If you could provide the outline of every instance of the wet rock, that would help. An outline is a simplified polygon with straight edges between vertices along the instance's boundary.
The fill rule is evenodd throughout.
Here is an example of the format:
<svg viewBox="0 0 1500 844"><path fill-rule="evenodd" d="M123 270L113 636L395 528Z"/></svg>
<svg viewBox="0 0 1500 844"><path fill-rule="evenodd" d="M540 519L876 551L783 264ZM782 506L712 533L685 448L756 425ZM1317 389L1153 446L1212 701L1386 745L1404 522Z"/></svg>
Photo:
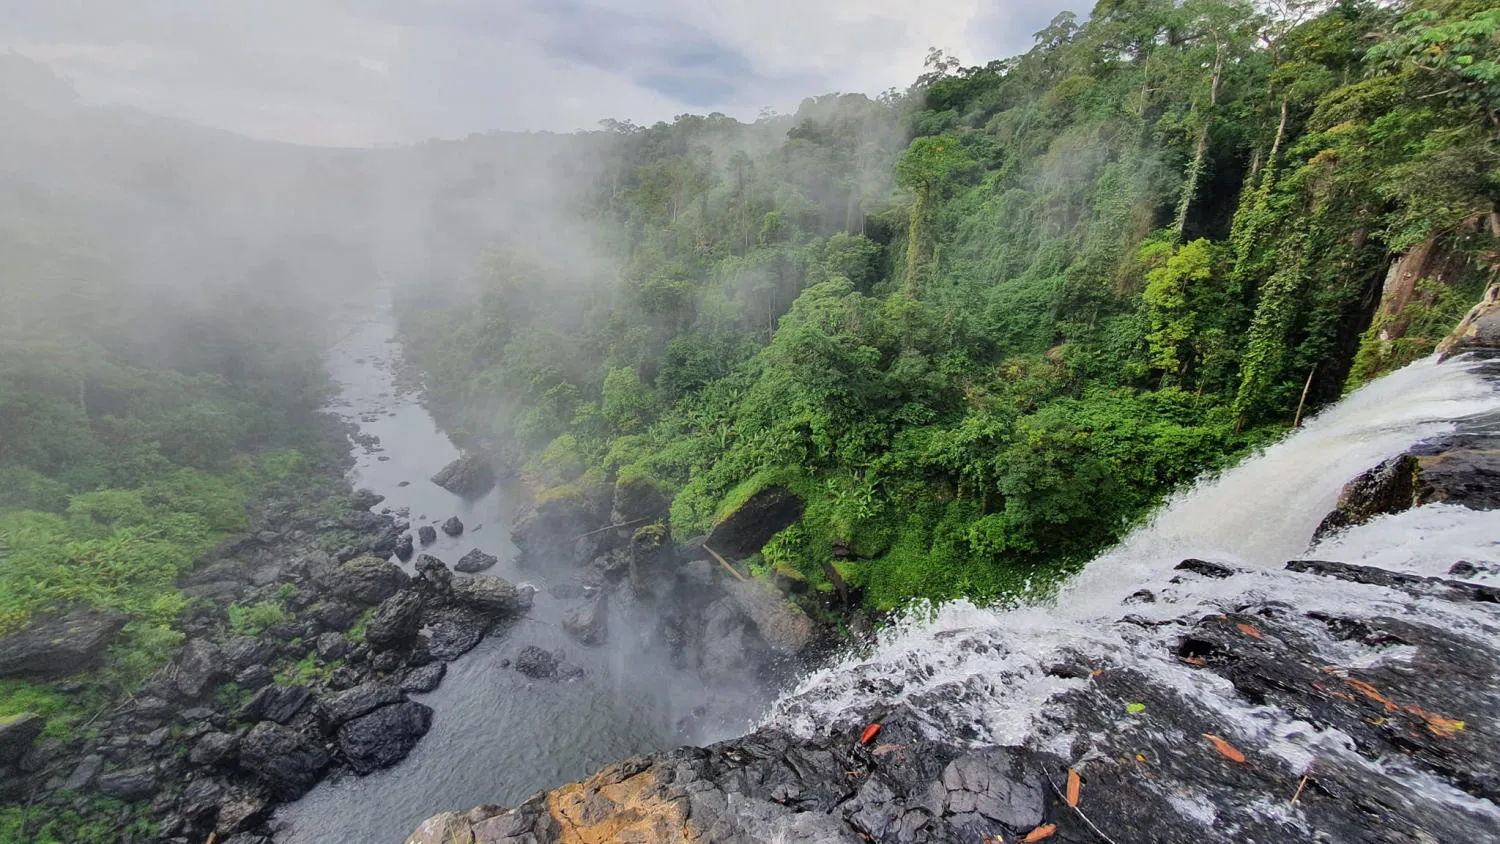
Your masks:
<svg viewBox="0 0 1500 844"><path fill-rule="evenodd" d="M1300 560L1287 562L1286 568L1291 571L1309 573L1352 582L1381 586L1415 595L1441 598L1450 600L1500 603L1500 588L1454 580L1432 577L1424 577L1367 566L1354 565L1328 561Z"/></svg>
<svg viewBox="0 0 1500 844"><path fill-rule="evenodd" d="M404 562L410 560L414 553L414 545L412 536L409 534L402 534L398 539L392 551L398 559Z"/></svg>
<svg viewBox="0 0 1500 844"><path fill-rule="evenodd" d="M17 715L0 717L0 769L7 765L10 761L20 759L45 729L46 719L34 713L23 713Z"/></svg>
<svg viewBox="0 0 1500 844"><path fill-rule="evenodd" d="M594 598L568 612L561 621L565 631L582 644L589 646L601 645L607 637L606 608L606 600L602 592Z"/></svg>
<svg viewBox="0 0 1500 844"><path fill-rule="evenodd" d="M189 761L196 765L209 767L233 764L238 753L239 739L232 734L221 732L209 732L198 739L189 753Z"/></svg>
<svg viewBox="0 0 1500 844"><path fill-rule="evenodd" d="M261 688L252 698L245 710L246 720L263 719L281 724L291 721L311 697L310 691L303 685L283 685L273 684Z"/></svg>
<svg viewBox="0 0 1500 844"><path fill-rule="evenodd" d="M811 620L799 609L763 583L752 581L731 581L725 585L725 590L755 624L760 636L774 649L784 654L796 654L807 648L813 641L815 628Z"/></svg>
<svg viewBox="0 0 1500 844"><path fill-rule="evenodd" d="M260 689L274 682L274 676L266 665L253 665L236 674L233 682L242 689L249 690Z"/></svg>
<svg viewBox="0 0 1500 844"><path fill-rule="evenodd" d="M156 792L159 786L158 774L153 766L147 765L102 773L96 778L95 789L105 796L124 801L133 801L147 799Z"/></svg>
<svg viewBox="0 0 1500 844"><path fill-rule="evenodd" d="M732 560L747 557L758 552L775 535L801 519L805 505L801 498L783 486L769 486L755 493L716 522L708 536L706 544L725 557Z"/></svg>
<svg viewBox="0 0 1500 844"><path fill-rule="evenodd" d="M1366 523L1379 516L1401 512L1412 507L1417 498L1418 461L1414 456L1408 454L1392 458L1365 472L1344 486L1334 509L1322 521L1314 533L1314 541L1341 530Z"/></svg>
<svg viewBox="0 0 1500 844"><path fill-rule="evenodd" d="M382 682L370 682L353 688L325 700L319 704L319 711L324 723L332 727L336 727L381 707L400 702L405 699L405 695L397 686Z"/></svg>
<svg viewBox="0 0 1500 844"><path fill-rule="evenodd" d="M656 481L648 476L626 473L619 478L614 486L610 519L613 524L627 525L664 516L670 503L668 496Z"/></svg>
<svg viewBox="0 0 1500 844"><path fill-rule="evenodd" d="M555 679L558 675L558 670L562 660L559 655L536 646L527 646L520 651L515 660L515 669L524 675L533 679Z"/></svg>
<svg viewBox="0 0 1500 844"><path fill-rule="evenodd" d="M201 697L207 690L227 678L225 657L218 645L203 639L192 639L185 644L178 655L173 682L178 693L187 700L195 700Z"/></svg>
<svg viewBox="0 0 1500 844"><path fill-rule="evenodd" d="M318 779L330 761L327 753L299 734L283 726L262 722L251 729L241 744L239 762L242 769L256 777L283 800L293 800L305 793Z"/></svg>
<svg viewBox="0 0 1500 844"><path fill-rule="evenodd" d="M476 453L462 455L450 463L431 478L432 482L454 494L469 498L477 498L488 492L494 487L496 478L493 465L487 455Z"/></svg>
<svg viewBox="0 0 1500 844"><path fill-rule="evenodd" d="M1479 303L1472 308L1460 322L1452 334L1438 345L1437 350L1440 360L1467 352L1500 348L1500 282L1488 287Z"/></svg>
<svg viewBox="0 0 1500 844"><path fill-rule="evenodd" d="M674 553L668 529L663 524L653 524L638 529L633 533L629 547L629 576L633 595L644 598L656 597L665 590L668 575L672 568Z"/></svg>
<svg viewBox="0 0 1500 844"><path fill-rule="evenodd" d="M337 745L341 754L356 772L362 775L388 767L405 758L416 743L430 729L433 709L415 701L405 701L378 709L344 724L338 731Z"/></svg>
<svg viewBox="0 0 1500 844"><path fill-rule="evenodd" d="M403 529L393 524L385 529L380 535L370 541L367 546L369 554L378 557L385 558L394 553L403 535Z"/></svg>
<svg viewBox="0 0 1500 844"><path fill-rule="evenodd" d="M1190 558L1182 561L1175 566L1175 570L1188 572L1209 578L1218 579L1223 579L1231 577L1238 573L1236 569L1223 564Z"/></svg>
<svg viewBox="0 0 1500 844"><path fill-rule="evenodd" d="M38 623L27 629L0 640L0 677L52 678L65 676L94 665L102 655L105 648L125 625L126 617L118 612L99 610L78 610L59 618Z"/></svg>
<svg viewBox="0 0 1500 844"><path fill-rule="evenodd" d="M1500 574L1500 567L1493 564L1476 563L1469 561L1459 561L1451 566L1448 571L1449 576L1470 578Z"/></svg>
<svg viewBox="0 0 1500 844"><path fill-rule="evenodd" d="M63 791L81 792L90 786L102 768L105 760L102 755L90 754L80 761L60 787Z"/></svg>
<svg viewBox="0 0 1500 844"><path fill-rule="evenodd" d="M329 662L343 658L349 650L349 641L342 633L328 632L318 636L315 642L315 648L319 658Z"/></svg>
<svg viewBox="0 0 1500 844"><path fill-rule="evenodd" d="M367 510L379 504L385 500L385 497L368 489L358 489L350 497L350 507L355 510Z"/></svg>
<svg viewBox="0 0 1500 844"><path fill-rule="evenodd" d="M437 535L436 529L430 525L423 525L418 528L417 534L419 542L423 546L429 545L436 541Z"/></svg>
<svg viewBox="0 0 1500 844"><path fill-rule="evenodd" d="M278 647L273 643L256 638L246 636L233 639L224 651L224 657L231 669L244 669L252 666L263 665L274 657Z"/></svg>
<svg viewBox="0 0 1500 844"><path fill-rule="evenodd" d="M400 687L402 691L409 693L423 693L432 691L439 686L446 673L446 663L439 661L411 670L403 680Z"/></svg>
<svg viewBox="0 0 1500 844"><path fill-rule="evenodd" d="M452 600L458 606L470 609L492 619L520 613L531 606L531 591L519 589L508 581L497 576L478 576L456 580L452 585Z"/></svg>
<svg viewBox="0 0 1500 844"><path fill-rule="evenodd" d="M384 559L372 556L361 556L344 563L337 571L335 578L334 591L341 596L365 605L376 605L389 598L410 583L410 577L397 566Z"/></svg>
<svg viewBox="0 0 1500 844"><path fill-rule="evenodd" d="M414 590L405 590L392 595L379 605L366 624L365 638L373 647L382 648L396 647L414 638L417 632L423 604L420 596Z"/></svg>
<svg viewBox="0 0 1500 844"><path fill-rule="evenodd" d="M386 650L374 654L370 661L371 670L382 675L390 674L400 668L404 661L401 653L391 650Z"/></svg>
<svg viewBox="0 0 1500 844"><path fill-rule="evenodd" d="M499 561L496 556L485 553L475 547L465 554L454 566L455 571L467 573L476 573L487 569L495 565Z"/></svg>
<svg viewBox="0 0 1500 844"><path fill-rule="evenodd" d="M439 558L427 554L418 555L415 565L416 572L415 587L427 602L435 606L445 603L451 599L453 578L452 573Z"/></svg>
<svg viewBox="0 0 1500 844"><path fill-rule="evenodd" d="M455 537L462 534L464 530L463 522L456 516L452 516L442 523L441 527L444 533L450 536Z"/></svg>
<svg viewBox="0 0 1500 844"><path fill-rule="evenodd" d="M261 844L270 840L257 836L250 836L242 831L259 826L267 817L272 807L271 803L259 790L239 789L230 789L220 800L216 826L216 832L220 837L216 840L231 844L238 841L244 844Z"/></svg>

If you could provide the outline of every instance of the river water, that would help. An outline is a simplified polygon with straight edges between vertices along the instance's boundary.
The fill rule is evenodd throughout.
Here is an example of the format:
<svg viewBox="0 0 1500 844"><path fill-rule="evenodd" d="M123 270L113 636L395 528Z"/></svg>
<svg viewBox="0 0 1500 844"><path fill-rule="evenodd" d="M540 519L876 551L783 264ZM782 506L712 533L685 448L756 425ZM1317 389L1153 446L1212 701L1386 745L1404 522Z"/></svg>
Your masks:
<svg viewBox="0 0 1500 844"><path fill-rule="evenodd" d="M473 547L500 558L500 563L484 573L539 587L531 612L514 626L492 634L474 650L451 663L438 690L413 697L434 709L432 729L405 761L363 778L350 775L327 781L276 815L277 841L292 844L400 842L420 822L433 814L485 804L514 805L536 791L582 778L611 761L677 745L721 738L743 725L721 724L716 734L678 729L683 718L710 696L695 675L674 669L646 640L650 617L633 617L612 606L609 639L602 647L586 648L571 640L559 625L564 613L578 602L554 598L547 589L574 580L578 570L542 561L520 567L508 531L519 495L502 487L469 502L431 483L429 478L459 454L414 393L398 390L395 374L400 351L389 306L381 310L352 312L339 318L349 333L330 350L326 364L340 391L330 410L359 426L361 436L379 437L379 445L355 448L354 484L387 496L377 508L409 513L413 529L457 515L468 529L456 539L438 531L438 541L424 550L451 564ZM532 680L503 664L528 644L565 652L565 662L584 668L582 678L560 681Z"/></svg>

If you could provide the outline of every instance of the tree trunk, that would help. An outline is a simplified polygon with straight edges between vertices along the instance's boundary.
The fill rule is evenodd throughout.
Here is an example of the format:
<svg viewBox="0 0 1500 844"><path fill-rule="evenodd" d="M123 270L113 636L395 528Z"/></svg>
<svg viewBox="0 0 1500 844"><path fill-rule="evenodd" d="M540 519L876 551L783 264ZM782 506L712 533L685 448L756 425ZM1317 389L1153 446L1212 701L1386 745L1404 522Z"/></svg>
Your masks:
<svg viewBox="0 0 1500 844"><path fill-rule="evenodd" d="M1208 116L1203 116L1203 124L1199 133L1192 162L1189 166L1185 185L1178 205L1176 223L1174 229L1175 241L1180 243L1183 238L1192 201L1196 195L1203 171L1206 165L1206 151L1212 118L1222 80L1223 61L1226 45L1221 41L1218 45L1212 74Z"/></svg>

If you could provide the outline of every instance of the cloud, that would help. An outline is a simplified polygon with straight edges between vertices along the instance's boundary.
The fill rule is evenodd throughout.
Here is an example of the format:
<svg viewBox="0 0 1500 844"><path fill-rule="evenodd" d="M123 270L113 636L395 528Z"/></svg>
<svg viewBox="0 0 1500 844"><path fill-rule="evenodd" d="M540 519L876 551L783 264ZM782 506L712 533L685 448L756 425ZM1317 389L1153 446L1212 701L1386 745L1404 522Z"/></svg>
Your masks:
<svg viewBox="0 0 1500 844"><path fill-rule="evenodd" d="M339 0L114 0L108 2L0 0L0 45L52 66L91 101L121 103L258 137L327 145L369 145L504 129L574 130L608 117L648 122L688 111L720 111L750 119L763 107L792 110L802 97L833 91L876 92L914 79L929 46L937 46L973 62L1026 49L1032 34L1064 6L1059 2L952 0L940 8L898 0Z"/></svg>

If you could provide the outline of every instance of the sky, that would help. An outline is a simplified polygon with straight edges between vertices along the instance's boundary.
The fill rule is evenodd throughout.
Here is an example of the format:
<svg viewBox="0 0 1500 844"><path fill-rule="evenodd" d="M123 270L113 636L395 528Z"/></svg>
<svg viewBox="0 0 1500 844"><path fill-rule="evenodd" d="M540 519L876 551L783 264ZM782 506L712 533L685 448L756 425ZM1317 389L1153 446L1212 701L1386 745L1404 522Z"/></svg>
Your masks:
<svg viewBox="0 0 1500 844"><path fill-rule="evenodd" d="M1034 34L1062 9L1088 10L1062 0L595 0L0 0L0 47L49 65L89 102L127 105L263 139L329 146L385 145L499 130L572 130L592 128L604 117L647 123L685 113L721 112L752 120L765 108L788 113L806 96L835 92L877 93L893 86L904 87L920 73L929 46L974 64L1026 51Z"/></svg>

